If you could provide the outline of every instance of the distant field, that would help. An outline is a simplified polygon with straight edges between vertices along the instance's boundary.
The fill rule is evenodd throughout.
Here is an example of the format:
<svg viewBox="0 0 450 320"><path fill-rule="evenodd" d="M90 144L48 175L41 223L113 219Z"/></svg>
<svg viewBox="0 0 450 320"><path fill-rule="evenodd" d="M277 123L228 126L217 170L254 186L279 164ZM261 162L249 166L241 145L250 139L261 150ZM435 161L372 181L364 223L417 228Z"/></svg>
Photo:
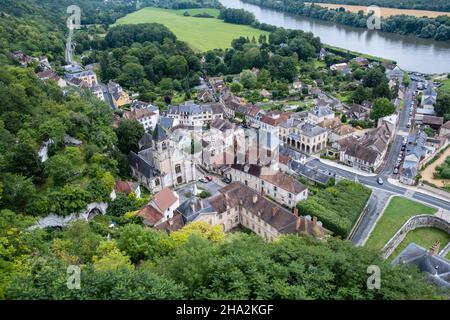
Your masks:
<svg viewBox="0 0 450 320"><path fill-rule="evenodd" d="M118 20L116 24L161 23L167 27L176 35L179 40L187 42L194 50L205 51L217 48L230 48L232 40L241 36L252 38L253 36L257 39L260 35L269 33L247 26L224 23L223 21L212 18L206 18L186 17L182 14L187 11L192 15L205 12L217 16L219 10L211 9L172 10L148 7L128 15Z"/></svg>
<svg viewBox="0 0 450 320"><path fill-rule="evenodd" d="M381 9L381 15L384 17L388 17L396 15L400 15L404 14L419 17L427 16L426 17L434 18L438 16L446 15L450 15L450 12L443 12L423 10L402 9L388 8L384 7L380 7ZM347 10L353 12L357 12L362 10L366 13L368 6L348 5L335 4L323 3L314 3L319 6L326 7L331 9L335 9L343 7Z"/></svg>

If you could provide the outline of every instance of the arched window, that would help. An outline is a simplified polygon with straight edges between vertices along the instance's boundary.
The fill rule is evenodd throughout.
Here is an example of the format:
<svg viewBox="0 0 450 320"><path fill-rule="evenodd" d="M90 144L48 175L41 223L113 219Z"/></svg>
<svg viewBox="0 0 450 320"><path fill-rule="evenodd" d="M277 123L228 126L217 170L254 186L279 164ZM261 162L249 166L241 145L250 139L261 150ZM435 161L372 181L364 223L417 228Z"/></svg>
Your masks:
<svg viewBox="0 0 450 320"><path fill-rule="evenodd" d="M155 179L155 186L159 186L160 184L160 180L159 179Z"/></svg>
<svg viewBox="0 0 450 320"><path fill-rule="evenodd" d="M176 174L182 173L181 172L181 166L182 165L178 164L175 166L175 170Z"/></svg>

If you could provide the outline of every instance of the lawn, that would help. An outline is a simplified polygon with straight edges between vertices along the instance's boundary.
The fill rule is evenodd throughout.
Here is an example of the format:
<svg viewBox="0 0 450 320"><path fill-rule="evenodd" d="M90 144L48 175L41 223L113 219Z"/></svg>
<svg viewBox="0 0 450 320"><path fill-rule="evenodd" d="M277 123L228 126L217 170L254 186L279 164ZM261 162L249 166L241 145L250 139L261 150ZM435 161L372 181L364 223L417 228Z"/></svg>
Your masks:
<svg viewBox="0 0 450 320"><path fill-rule="evenodd" d="M450 240L450 235L444 231L439 229L433 228L419 228L410 232L391 255L388 260L393 260L399 253L405 249L407 245L411 243L415 243L420 246L428 250L435 241L440 241L440 249L443 249Z"/></svg>
<svg viewBox="0 0 450 320"><path fill-rule="evenodd" d="M268 34L268 32L262 31L248 26L225 23L221 20L213 18L205 18L187 17L183 16L184 11L188 11L192 14L206 12L212 15L218 13L212 9L205 9L173 10L148 7L128 15L118 20L115 24L159 23L166 26L176 35L179 40L187 42L194 50L201 51L205 51L217 48L227 48L231 46L231 41L241 36L258 39L260 34Z"/></svg>
<svg viewBox="0 0 450 320"><path fill-rule="evenodd" d="M432 214L436 213L436 209L402 197L395 196L390 201L383 214L369 238L365 246L372 249L381 250L389 240L401 227L410 217L422 214Z"/></svg>

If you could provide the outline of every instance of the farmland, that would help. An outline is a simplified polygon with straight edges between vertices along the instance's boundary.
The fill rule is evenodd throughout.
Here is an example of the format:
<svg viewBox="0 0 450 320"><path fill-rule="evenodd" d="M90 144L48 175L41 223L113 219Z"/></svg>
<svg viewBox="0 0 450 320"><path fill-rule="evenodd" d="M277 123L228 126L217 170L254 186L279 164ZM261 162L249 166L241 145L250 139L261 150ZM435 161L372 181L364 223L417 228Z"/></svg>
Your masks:
<svg viewBox="0 0 450 320"><path fill-rule="evenodd" d="M381 11L381 15L386 18L391 16L400 15L409 15L417 17L422 17L427 16L425 17L433 18L444 15L450 15L450 12L443 12L424 10L400 9L394 8L380 7ZM327 3L314 3L317 5L331 9L345 8L347 11L354 12L365 11L363 12L367 13L368 6L354 5L333 4Z"/></svg>
<svg viewBox="0 0 450 320"><path fill-rule="evenodd" d="M224 49L230 47L232 40L241 36L252 38L253 37L258 38L260 34L267 34L269 33L248 26L231 24L225 23L221 20L213 18L203 18L193 17L192 15L205 12L213 16L218 16L218 11L214 9L203 9L187 10L192 16L184 16L183 14L186 10L173 10L148 7L128 15L118 20L116 24L160 23L166 26L176 35L179 40L187 42L194 50L201 51L205 51L217 48Z"/></svg>

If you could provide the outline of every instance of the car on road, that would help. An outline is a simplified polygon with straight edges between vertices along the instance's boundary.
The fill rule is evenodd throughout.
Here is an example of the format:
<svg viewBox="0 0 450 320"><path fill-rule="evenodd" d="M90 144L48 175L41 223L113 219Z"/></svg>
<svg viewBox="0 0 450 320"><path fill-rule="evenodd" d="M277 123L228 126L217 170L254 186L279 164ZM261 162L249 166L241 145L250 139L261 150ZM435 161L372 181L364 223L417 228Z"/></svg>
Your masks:
<svg viewBox="0 0 450 320"><path fill-rule="evenodd" d="M204 177L208 182L209 180L209 182L213 180L214 179L210 176L206 176Z"/></svg>
<svg viewBox="0 0 450 320"><path fill-rule="evenodd" d="M398 174L399 172L399 168L397 167L393 169L395 170L393 172L394 174Z"/></svg>
<svg viewBox="0 0 450 320"><path fill-rule="evenodd" d="M208 183L209 182L206 178L202 178L198 180L203 183Z"/></svg>
<svg viewBox="0 0 450 320"><path fill-rule="evenodd" d="M231 179L230 179L226 177L222 179L222 183L223 182L227 184L230 184L232 182Z"/></svg>
<svg viewBox="0 0 450 320"><path fill-rule="evenodd" d="M380 177L377 179L377 183L380 185L383 185L384 183L383 179Z"/></svg>

